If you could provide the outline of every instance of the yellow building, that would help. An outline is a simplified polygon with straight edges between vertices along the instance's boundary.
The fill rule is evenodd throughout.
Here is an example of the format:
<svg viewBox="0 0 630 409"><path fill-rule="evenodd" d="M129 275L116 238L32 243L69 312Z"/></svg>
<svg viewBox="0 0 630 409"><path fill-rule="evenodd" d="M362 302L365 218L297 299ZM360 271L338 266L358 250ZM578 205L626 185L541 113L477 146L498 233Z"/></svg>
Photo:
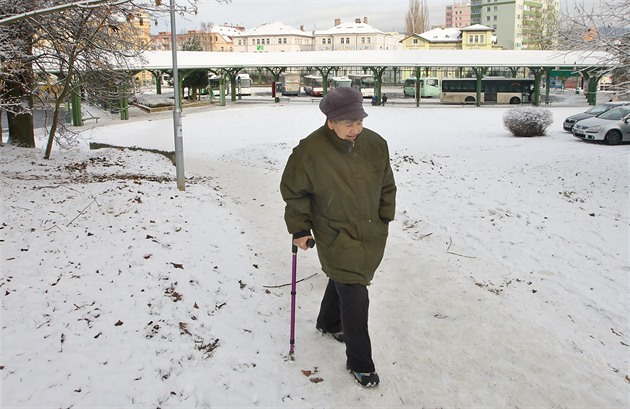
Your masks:
<svg viewBox="0 0 630 409"><path fill-rule="evenodd" d="M493 36L493 28L477 24L463 28L436 28L421 34L413 34L406 37L400 41L402 49L413 50L427 50L431 49L440 50L462 50L501 49L501 47L496 45Z"/></svg>

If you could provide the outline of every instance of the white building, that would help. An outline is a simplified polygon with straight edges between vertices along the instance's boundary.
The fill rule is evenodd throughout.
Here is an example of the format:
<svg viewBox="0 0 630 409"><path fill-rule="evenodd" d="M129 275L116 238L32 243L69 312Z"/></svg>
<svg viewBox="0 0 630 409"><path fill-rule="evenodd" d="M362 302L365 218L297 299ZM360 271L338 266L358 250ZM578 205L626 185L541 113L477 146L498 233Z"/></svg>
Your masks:
<svg viewBox="0 0 630 409"><path fill-rule="evenodd" d="M255 52L259 53L280 52L313 51L313 36L312 32L306 32L301 29L297 29L279 22L272 22L263 24L252 29L246 30L233 37L234 49L235 52Z"/></svg>
<svg viewBox="0 0 630 409"><path fill-rule="evenodd" d="M334 27L326 30L315 31L314 35L315 43L314 51L333 51L356 50L396 50L398 47L398 42L405 37L396 33L386 33L375 28L367 23L367 16L363 20L357 19L353 22L347 22L343 23L336 18Z"/></svg>
<svg viewBox="0 0 630 409"><path fill-rule="evenodd" d="M560 10L559 0L471 0L471 15L473 24L481 24L493 28L497 38L497 44L506 49L520 50L527 49L536 49L541 37L556 38L555 26L553 22L557 17Z"/></svg>

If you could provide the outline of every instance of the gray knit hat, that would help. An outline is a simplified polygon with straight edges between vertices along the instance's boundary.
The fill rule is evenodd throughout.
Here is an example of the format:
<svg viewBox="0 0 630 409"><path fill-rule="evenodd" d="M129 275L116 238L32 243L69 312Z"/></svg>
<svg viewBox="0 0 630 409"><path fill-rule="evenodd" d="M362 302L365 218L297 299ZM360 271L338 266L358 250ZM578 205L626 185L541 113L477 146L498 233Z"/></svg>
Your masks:
<svg viewBox="0 0 630 409"><path fill-rule="evenodd" d="M358 90L351 87L339 87L332 90L324 96L319 105L320 110L326 115L329 120L355 120L362 119L368 116L363 107L363 94Z"/></svg>

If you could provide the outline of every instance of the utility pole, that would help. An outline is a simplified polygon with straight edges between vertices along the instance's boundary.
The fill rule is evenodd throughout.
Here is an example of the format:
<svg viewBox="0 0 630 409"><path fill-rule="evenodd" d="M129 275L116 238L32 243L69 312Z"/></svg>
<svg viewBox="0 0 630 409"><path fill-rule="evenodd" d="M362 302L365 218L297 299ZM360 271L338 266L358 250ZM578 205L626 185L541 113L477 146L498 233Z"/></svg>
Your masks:
<svg viewBox="0 0 630 409"><path fill-rule="evenodd" d="M184 163L183 156L183 145L182 114L180 102L180 86L178 69L177 64L176 22L175 21L175 0L170 0L171 45L173 72L174 98L173 120L174 130L175 156L176 173L177 181L177 186L180 191L185 191Z"/></svg>

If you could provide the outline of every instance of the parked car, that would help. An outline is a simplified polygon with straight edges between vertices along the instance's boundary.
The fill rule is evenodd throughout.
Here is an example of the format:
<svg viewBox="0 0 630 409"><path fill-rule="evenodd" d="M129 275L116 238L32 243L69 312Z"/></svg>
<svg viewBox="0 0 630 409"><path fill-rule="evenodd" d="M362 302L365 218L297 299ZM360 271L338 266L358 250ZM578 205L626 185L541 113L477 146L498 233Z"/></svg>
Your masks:
<svg viewBox="0 0 630 409"><path fill-rule="evenodd" d="M596 105L584 112L567 117L563 123L563 127L565 131L571 132L573 127L575 123L581 120L599 115L609 110L623 105L630 104L630 102L626 101L619 101L615 102L608 102Z"/></svg>
<svg viewBox="0 0 630 409"><path fill-rule="evenodd" d="M611 145L616 145L622 142L630 141L630 105L623 105L605 112L595 117L584 119L575 124L572 131L573 135L584 140L603 141Z"/></svg>

